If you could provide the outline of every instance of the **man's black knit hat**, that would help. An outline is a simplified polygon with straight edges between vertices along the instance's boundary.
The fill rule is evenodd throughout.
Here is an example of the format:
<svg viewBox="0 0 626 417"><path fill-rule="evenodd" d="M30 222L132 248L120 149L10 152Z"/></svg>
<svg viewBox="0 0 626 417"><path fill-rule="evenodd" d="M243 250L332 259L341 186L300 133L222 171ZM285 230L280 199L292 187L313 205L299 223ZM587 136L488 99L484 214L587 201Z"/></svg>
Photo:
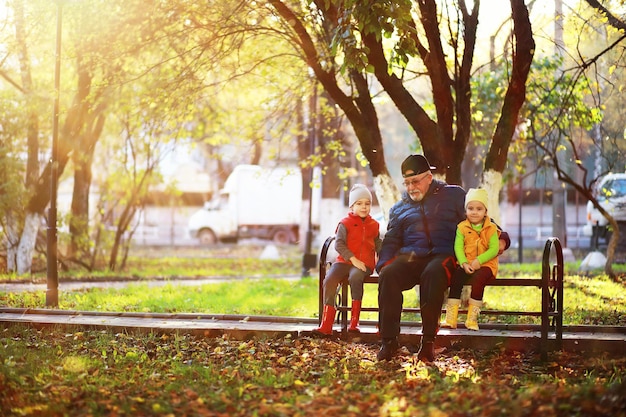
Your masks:
<svg viewBox="0 0 626 417"><path fill-rule="evenodd" d="M408 177L420 174L430 170L434 170L436 167L431 166L425 156L421 155L411 155L403 161L401 167L402 177Z"/></svg>

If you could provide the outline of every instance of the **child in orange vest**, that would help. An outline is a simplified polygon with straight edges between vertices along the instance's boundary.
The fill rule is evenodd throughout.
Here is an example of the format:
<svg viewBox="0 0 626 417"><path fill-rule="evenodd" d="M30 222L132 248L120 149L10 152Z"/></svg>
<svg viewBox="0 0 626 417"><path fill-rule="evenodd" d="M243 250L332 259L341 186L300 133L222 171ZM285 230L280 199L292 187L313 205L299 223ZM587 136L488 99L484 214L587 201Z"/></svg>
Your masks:
<svg viewBox="0 0 626 417"><path fill-rule="evenodd" d="M487 214L487 207L488 195L486 190L470 188L467 193L465 201L466 219L457 226L454 249L457 260L460 266L452 276L450 290L446 310L446 319L441 325L445 327L456 328L461 294L463 286L471 280L472 285L468 311L465 325L467 329L478 330L478 318L483 302L484 288L488 283L496 278L498 268L499 236L498 228Z"/></svg>
<svg viewBox="0 0 626 417"><path fill-rule="evenodd" d="M355 184L352 188L349 195L349 204L350 212L338 224L335 234L335 248L338 254L337 260L331 266L323 282L323 296L324 302L323 313L320 327L313 330L313 333L326 336L332 335L332 328L336 311L334 302L337 288L343 281L348 280L352 299L351 318L348 332L360 332L358 327L363 293L364 279L373 272L376 261L376 254L380 247L381 243L379 231L379 223L370 216L372 201L372 195L365 185Z"/></svg>

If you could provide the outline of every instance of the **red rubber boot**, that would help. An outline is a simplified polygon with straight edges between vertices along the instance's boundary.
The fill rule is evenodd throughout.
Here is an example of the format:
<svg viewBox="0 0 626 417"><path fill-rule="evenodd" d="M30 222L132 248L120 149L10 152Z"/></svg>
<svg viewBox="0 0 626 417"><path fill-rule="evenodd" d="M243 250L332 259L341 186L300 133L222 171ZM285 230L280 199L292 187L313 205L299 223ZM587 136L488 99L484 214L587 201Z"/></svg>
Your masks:
<svg viewBox="0 0 626 417"><path fill-rule="evenodd" d="M350 325L347 332L360 333L359 324L360 314L362 302L361 300L352 300L351 317Z"/></svg>
<svg viewBox="0 0 626 417"><path fill-rule="evenodd" d="M328 305L324 305L321 326L311 331L315 334L327 336L331 336L333 332L332 328L335 318L336 309L332 306Z"/></svg>

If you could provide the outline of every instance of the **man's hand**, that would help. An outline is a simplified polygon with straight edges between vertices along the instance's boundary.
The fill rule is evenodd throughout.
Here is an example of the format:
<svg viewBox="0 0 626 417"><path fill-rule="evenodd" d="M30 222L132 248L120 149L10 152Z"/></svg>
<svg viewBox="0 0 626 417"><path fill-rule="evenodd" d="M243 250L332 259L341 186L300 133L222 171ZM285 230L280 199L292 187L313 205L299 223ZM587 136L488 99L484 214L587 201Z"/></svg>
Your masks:
<svg viewBox="0 0 626 417"><path fill-rule="evenodd" d="M506 248L507 243L505 240L501 239L499 241L499 247L498 256L502 254Z"/></svg>

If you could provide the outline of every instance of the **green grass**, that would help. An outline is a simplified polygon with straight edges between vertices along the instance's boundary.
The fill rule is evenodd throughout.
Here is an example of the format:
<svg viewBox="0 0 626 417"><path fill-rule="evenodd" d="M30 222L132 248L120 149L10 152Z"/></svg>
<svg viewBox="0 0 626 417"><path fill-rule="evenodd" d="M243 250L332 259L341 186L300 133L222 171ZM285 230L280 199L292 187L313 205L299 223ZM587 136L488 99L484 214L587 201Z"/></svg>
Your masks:
<svg viewBox="0 0 626 417"><path fill-rule="evenodd" d="M66 271L62 270L58 272L59 280L78 281L86 279L108 279L117 280L123 278L131 278L140 280L185 277L191 278L212 277L258 277L278 274L283 275L297 275L301 273L301 261L294 259L270 260L261 260L253 258L190 258L180 257L144 258L132 257L128 260L128 264L122 271L114 272L104 270L98 271L89 271L78 269ZM35 282L45 282L47 275L46 271L40 271L29 276L27 280ZM21 280L27 277L13 275L5 275L0 278L6 281Z"/></svg>
<svg viewBox="0 0 626 417"><path fill-rule="evenodd" d="M500 263L499 265L498 276L505 277L516 277L520 276L539 277L541 273L542 266L540 261L535 262L517 263ZM564 262L564 275L575 275L580 274L580 269L581 261L576 261L572 262ZM613 268L616 274L624 276L626 275L626 264L617 264L613 266ZM603 269L599 269L585 275L592 276L600 276L605 275ZM552 259L551 263L555 261Z"/></svg>
<svg viewBox="0 0 626 417"><path fill-rule="evenodd" d="M233 245L210 250L193 248L165 249L136 249L129 256L126 267L120 271L95 270L90 272L80 268L65 269L60 267L58 274L60 280L111 279L131 278L140 280L158 278L199 277L215 276L232 277L247 277L301 275L302 255L295 247L280 247L281 260L258 259L264 248L260 246L239 246ZM539 276L541 272L541 261L517 263L500 262L499 275L503 277L526 276ZM0 274L0 281L14 281L45 282L47 274L44 263L43 268L27 276L18 276L14 274ZM568 275L575 275L579 273L580 261L565 263L564 272ZM617 274L626 275L626 264L615 264L614 269ZM597 270L592 275L604 275L603 271ZM317 274L317 270L312 270L312 274Z"/></svg>
<svg viewBox="0 0 626 417"><path fill-rule="evenodd" d="M189 286L179 285L172 281L160 286L150 286L144 282L130 283L126 288L94 288L78 291L60 291L59 308L70 310L225 314L260 315L302 317L318 317L318 283L316 278L302 278L286 280L273 278L249 279ZM567 276L565 280L564 299L564 324L587 324L626 325L626 287L601 276L593 278L577 276ZM506 310L540 310L540 289L526 287L487 287L484 295L485 309ZM45 292L22 292L18 293L0 293L0 305L12 307L41 308L45 305ZM366 284L363 305L375 307L377 303L377 290L375 285ZM524 323L538 323L537 318L527 317L497 317L497 321ZM405 291L405 307L417 307L417 295L415 290ZM363 312L363 320L377 320L377 313ZM404 320L420 320L417 314L404 314ZM493 317L481 315L481 322L494 321Z"/></svg>
<svg viewBox="0 0 626 417"><path fill-rule="evenodd" d="M302 259L296 248L290 247L281 248L281 260L259 260L263 247L247 246L224 246L209 251L205 249L139 249L131 254L126 270L114 273L108 272L87 273L83 270L59 271L59 279L63 281L83 280L88 279L97 281L132 279L136 281L121 289L93 288L81 291L60 291L59 308L72 310L113 311L263 315L303 317L318 317L318 271L313 269L309 278L300 278ZM578 274L579 261L565 264L565 311L564 320L566 324L591 324L626 325L626 285L612 281L602 274L587 278ZM500 310L540 310L540 291L533 288L503 287L487 287L484 296L485 308ZM45 305L45 292L0 293L0 305L13 307L40 308ZM540 262L523 264L501 263L498 276L503 277L538 277L541 273ZM176 283L177 278L200 278L204 277L233 277L234 281L184 286ZM509 323L538 323L538 318L509 316L497 317L482 315L481 322L498 320ZM366 285L363 306L377 306L377 291L375 285ZM417 296L414 290L405 291L405 307L417 307ZM46 274L38 273L30 277L29 281L46 283ZM164 282L164 286L149 286L145 281L156 278ZM363 320L377 320L377 313L363 312ZM420 321L419 314L404 314L403 320ZM0 276L5 281L10 282L24 277ZM290 276L290 280L275 279Z"/></svg>

